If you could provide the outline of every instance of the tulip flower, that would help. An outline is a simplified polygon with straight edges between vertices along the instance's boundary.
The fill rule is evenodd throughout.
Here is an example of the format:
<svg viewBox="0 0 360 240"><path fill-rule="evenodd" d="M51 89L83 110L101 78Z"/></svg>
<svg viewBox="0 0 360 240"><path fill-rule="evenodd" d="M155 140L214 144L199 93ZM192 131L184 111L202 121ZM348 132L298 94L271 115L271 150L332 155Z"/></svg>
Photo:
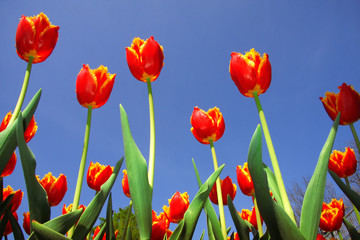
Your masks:
<svg viewBox="0 0 360 240"><path fill-rule="evenodd" d="M62 212L63 215L68 213L72 211L73 205L74 204L69 204L69 206L66 206L64 203L63 207ZM81 212L84 212L86 208L84 205L80 205L79 204L78 209L82 209L83 211Z"/></svg>
<svg viewBox="0 0 360 240"><path fill-rule="evenodd" d="M171 237L170 236L172 232L169 229L169 227L170 223L163 212L158 215L156 213L153 209L152 212L152 225L151 240L163 240L163 239L166 233L167 237Z"/></svg>
<svg viewBox="0 0 360 240"><path fill-rule="evenodd" d="M172 197L172 198L168 200L169 204L169 207L163 205L163 209L166 216L169 221L175 223L179 223L183 218L185 213L189 206L189 197L187 193L187 192L180 194L178 190Z"/></svg>
<svg viewBox="0 0 360 240"><path fill-rule="evenodd" d="M93 239L95 239L99 232L100 232L100 228L101 227L97 226L94 231ZM117 238L118 232L118 230L116 230L114 234L115 234L115 238ZM102 240L106 240L106 233L104 233Z"/></svg>
<svg viewBox="0 0 360 240"><path fill-rule="evenodd" d="M256 216L255 209L253 206L252 211L251 211L247 209L242 209L241 213L240 215L242 219L247 221L254 226L255 229L258 229L258 226ZM261 225L263 222L263 220L261 216Z"/></svg>
<svg viewBox="0 0 360 240"><path fill-rule="evenodd" d="M109 165L105 166L97 162L97 163L94 164L91 160L90 165L87 174L87 183L90 188L96 190L96 191L100 191L101 186L107 181L112 174L113 173L113 169L114 168Z"/></svg>
<svg viewBox="0 0 360 240"><path fill-rule="evenodd" d="M124 176L123 174L122 185L123 191L124 193L127 197L131 198L129 186L127 174L127 172L124 168L123 172Z"/></svg>
<svg viewBox="0 0 360 240"><path fill-rule="evenodd" d="M325 92L325 98L319 97L323 104L326 111L331 119L334 121L340 111L341 114L339 124L342 125L348 125L353 123L357 121L360 117L360 94L350 85L343 83L339 88L340 92L336 94L332 92Z"/></svg>
<svg viewBox="0 0 360 240"><path fill-rule="evenodd" d="M4 234L2 235L6 236L12 233L13 231L11 225L10 220L9 220L6 225L4 232ZM16 220L18 220L18 216L16 212L12 212L13 215ZM1 216L0 221L1 222L3 217L4 216Z"/></svg>
<svg viewBox="0 0 360 240"><path fill-rule="evenodd" d="M30 213L28 212L24 213L23 214L23 228L25 232L26 232L29 236L31 232L30 231Z"/></svg>
<svg viewBox="0 0 360 240"><path fill-rule="evenodd" d="M316 240L326 240L326 239L323 235L319 234L317 234L317 236Z"/></svg>
<svg viewBox="0 0 360 240"><path fill-rule="evenodd" d="M253 97L253 93L255 92L259 95L265 93L270 85L271 81L271 65L269 61L268 56L265 52L261 58L260 54L253 49L252 49L244 55L235 52L231 53L231 57L229 69L230 74L232 79L238 88L241 94L247 97Z"/></svg>
<svg viewBox="0 0 360 240"><path fill-rule="evenodd" d="M76 84L76 92L78 101L82 106L86 108L90 107L94 108L98 108L105 104L109 98L112 90L116 74L112 74L108 73L107 67L101 66L94 70L89 68L89 66L84 64L82 69L79 73L77 77Z"/></svg>
<svg viewBox="0 0 360 240"><path fill-rule="evenodd" d="M248 196L252 196L255 192L252 179L250 175L247 162L245 162L243 167L239 165L238 165L236 169L237 177L238 184L243 194Z"/></svg>
<svg viewBox="0 0 360 240"><path fill-rule="evenodd" d="M23 192L20 189L16 191L13 191L12 187L8 185L7 188L3 188L3 202L10 194L14 194L14 196L11 202L12 207L11 208L11 212L16 212L19 207L22 201L23 196Z"/></svg>
<svg viewBox="0 0 360 240"><path fill-rule="evenodd" d="M345 210L342 198L341 200L332 199L332 200L329 204L325 203L323 203L322 210L320 218L320 221L319 228L326 232L330 232L339 230L342 224L343 219L345 211Z"/></svg>
<svg viewBox="0 0 360 240"><path fill-rule="evenodd" d="M43 179L40 180L38 175L37 177L39 181L39 182L45 190L47 194L48 198L48 202L50 206L56 206L60 203L64 196L67 190L67 180L65 175L61 174L60 174L58 178L54 177L49 171L49 173L45 175Z"/></svg>
<svg viewBox="0 0 360 240"><path fill-rule="evenodd" d="M57 42L59 26L51 25L51 24L48 18L44 13L40 13L39 15L31 17L22 16L18 25L16 33L16 51L20 58L28 62L30 57L33 57L33 63L37 63L45 61L49 57L53 50Z"/></svg>
<svg viewBox="0 0 360 240"><path fill-rule="evenodd" d="M229 195L232 200L235 198L236 193L237 189L236 185L232 183L232 180L228 175L224 180L220 179L221 188L223 203L225 205L227 205L227 196ZM218 205L218 202L216 185L214 184L211 191L209 195L210 200L215 204Z"/></svg>
<svg viewBox="0 0 360 240"><path fill-rule="evenodd" d="M134 38L131 46L126 48L126 56L129 69L133 76L140 81L147 82L147 78L151 82L155 81L158 77L164 64L163 63L164 57L163 52L163 48L154 39L152 35L150 38L145 41L139 38Z"/></svg>
<svg viewBox="0 0 360 240"><path fill-rule="evenodd" d="M13 171L15 168L17 160L17 157L14 151L12 155L10 158L10 159L1 173L0 177L5 177L11 175Z"/></svg>
<svg viewBox="0 0 360 240"><path fill-rule="evenodd" d="M346 148L345 152L334 150L330 156L328 168L332 171L334 172L341 178L349 177L355 173L357 166L357 162L354 150L348 147L349 148Z"/></svg>
<svg viewBox="0 0 360 240"><path fill-rule="evenodd" d="M24 137L27 144L32 138L33 138L38 128L37 124L35 121L34 115L28 125L24 133ZM0 128L0 132L6 129L12 117L12 113L11 112L12 111L8 112L1 123Z"/></svg>
<svg viewBox="0 0 360 240"><path fill-rule="evenodd" d="M203 144L210 144L210 141L214 142L221 138L224 134L225 126L224 120L221 111L216 107L209 109L207 112L195 106L190 120L192 126L191 131L196 139Z"/></svg>
<svg viewBox="0 0 360 240"><path fill-rule="evenodd" d="M240 240L239 235L238 237L238 233L235 232L234 234L234 238L232 239L236 240ZM230 237L226 238L229 240L232 238Z"/></svg>

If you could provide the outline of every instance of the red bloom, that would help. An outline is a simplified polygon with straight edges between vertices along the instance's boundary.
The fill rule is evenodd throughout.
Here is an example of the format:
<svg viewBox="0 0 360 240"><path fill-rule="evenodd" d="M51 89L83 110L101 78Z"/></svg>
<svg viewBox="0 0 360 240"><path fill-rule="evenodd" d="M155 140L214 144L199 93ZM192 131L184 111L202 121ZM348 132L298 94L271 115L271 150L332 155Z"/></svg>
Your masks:
<svg viewBox="0 0 360 240"><path fill-rule="evenodd" d="M73 205L72 203L68 205L70 206L66 207L65 203L63 206L62 213L63 215L68 213L72 211ZM84 205L80 205L79 204L78 209L82 209L83 211L81 212L84 212L86 208Z"/></svg>
<svg viewBox="0 0 360 240"><path fill-rule="evenodd" d="M83 65L82 69L79 73L77 77L76 84L76 92L78 101L82 106L86 108L90 107L94 108L98 108L105 104L108 100L112 90L116 74L111 74L107 72L108 68L101 65L98 69L91 70L88 65Z"/></svg>
<svg viewBox="0 0 360 240"><path fill-rule="evenodd" d="M65 175L61 174L60 174L58 178L55 178L49 171L49 173L45 175L43 179L40 180L38 176L37 177L40 183L45 190L47 194L48 198L48 202L50 206L56 206L60 203L64 196L67 190L67 180Z"/></svg>
<svg viewBox="0 0 360 240"><path fill-rule="evenodd" d="M114 168L109 165L105 166L97 162L94 165L92 161L91 160L90 165L87 174L87 183L90 188L96 190L96 191L100 191L101 186L107 181L112 174L113 173L113 169Z"/></svg>
<svg viewBox="0 0 360 240"><path fill-rule="evenodd" d="M24 133L24 137L26 142L28 143L34 136L38 128L37 124L35 121L34 115L29 123L29 124L26 129ZM0 132L4 130L5 130L9 123L12 116L11 110L10 112L8 112L1 123L0 128Z"/></svg>
<svg viewBox="0 0 360 240"><path fill-rule="evenodd" d="M20 205L22 201L23 196L23 192L20 189L16 191L13 191L13 190L8 184L7 188L3 188L3 202L10 194L14 194L14 196L11 202L12 206L11 208L11 212L15 212L18 208Z"/></svg>
<svg viewBox="0 0 360 240"><path fill-rule="evenodd" d="M229 69L230 74L232 79L238 88L241 94L247 97L253 97L253 92L257 92L258 95L265 93L270 85L271 81L271 65L268 59L268 56L265 52L261 58L260 54L253 49L252 49L244 55L235 52L231 53L231 57Z"/></svg>
<svg viewBox="0 0 360 240"><path fill-rule="evenodd" d="M254 228L258 229L255 209L253 206L252 211L251 211L247 209L242 209L242 210L240 215L242 219L247 221L254 226ZM263 220L261 216L261 223L263 223Z"/></svg>
<svg viewBox="0 0 360 240"><path fill-rule="evenodd" d="M130 198L131 198L129 186L127 174L127 170L124 169L123 172L124 176L123 174L122 185L123 191L126 196Z"/></svg>
<svg viewBox="0 0 360 240"><path fill-rule="evenodd" d="M360 117L360 94L350 85L343 83L342 86L339 86L340 92L336 94L332 92L325 92L325 98L319 97L323 104L326 111L331 119L334 121L340 111L341 113L339 125L347 125L356 122Z"/></svg>
<svg viewBox="0 0 360 240"><path fill-rule="evenodd" d="M101 227L97 226L94 231L93 239L95 239L99 232L100 232L100 228ZM102 240L106 240L106 233L104 233ZM114 234L115 234L115 238L116 238L118 234L118 230L116 230Z"/></svg>
<svg viewBox="0 0 360 240"><path fill-rule="evenodd" d="M145 41L139 38L134 38L131 47L126 47L126 56L128 65L131 72L134 77L140 81L147 82L147 79L150 79L151 82L156 80L160 73L163 66L163 61L164 57L163 52L163 48L154 39L152 35L150 38Z"/></svg>
<svg viewBox="0 0 360 240"><path fill-rule="evenodd" d="M330 232L339 230L342 224L343 219L345 211L345 210L342 198L339 201L335 199L332 199L332 200L329 204L323 203L322 212L321 214L319 228L326 232Z"/></svg>
<svg viewBox="0 0 360 240"><path fill-rule="evenodd" d="M24 213L23 214L23 228L25 232L26 232L29 236L31 232L30 231L30 213L28 212Z"/></svg>
<svg viewBox="0 0 360 240"><path fill-rule="evenodd" d="M317 236L316 240L326 240L326 239L323 235L319 234L317 234Z"/></svg>
<svg viewBox="0 0 360 240"><path fill-rule="evenodd" d="M237 232L235 232L234 235L234 240L240 240L240 239ZM226 239L230 240L232 238L230 236Z"/></svg>
<svg viewBox="0 0 360 240"><path fill-rule="evenodd" d="M153 209L152 211L152 225L151 240L163 240L165 233L169 238L172 233L169 229L169 228L170 223L163 212L159 214L159 217Z"/></svg>
<svg viewBox="0 0 360 240"><path fill-rule="evenodd" d="M345 152L334 150L330 156L328 168L332 171L334 172L341 178L349 177L355 173L357 166L357 162L354 150L348 147L349 148L346 148Z"/></svg>
<svg viewBox="0 0 360 240"><path fill-rule="evenodd" d="M34 56L33 63L37 63L45 61L49 56L52 52L57 42L59 26L55 26L51 24L48 18L44 13L40 13L39 15L31 17L22 16L18 25L16 35L16 47L17 53L20 58L28 62L31 55L33 58Z"/></svg>
<svg viewBox="0 0 360 240"><path fill-rule="evenodd" d="M216 107L207 111L207 112L195 106L190 120L192 126L191 131L196 139L201 143L206 144L210 144L210 141L214 142L221 138L224 134L225 126L224 120L221 111Z"/></svg>
<svg viewBox="0 0 360 240"><path fill-rule="evenodd" d="M231 197L232 201L235 197L237 189L236 185L232 183L232 180L228 175L224 180L220 179L222 195L223 204L226 205L227 205L227 195L229 195ZM217 191L216 184L214 184L212 189L209 195L210 200L215 204L218 205Z"/></svg>
<svg viewBox="0 0 360 240"><path fill-rule="evenodd" d="M187 192L180 194L178 190L172 197L172 198L168 200L169 204L169 207L163 205L163 209L165 214L167 218L170 222L176 223L180 222L183 218L185 213L189 206L189 197L187 193Z"/></svg>
<svg viewBox="0 0 360 240"><path fill-rule="evenodd" d="M242 168L239 164L236 169L237 175L238 184L240 188L244 195L251 196L255 193L255 192L252 179L250 175L247 162L245 162L243 167Z"/></svg>
<svg viewBox="0 0 360 240"><path fill-rule="evenodd" d="M11 157L7 164L3 170L0 176L1 177L5 177L11 175L11 174L13 171L16 165L17 159L15 152L14 152Z"/></svg>

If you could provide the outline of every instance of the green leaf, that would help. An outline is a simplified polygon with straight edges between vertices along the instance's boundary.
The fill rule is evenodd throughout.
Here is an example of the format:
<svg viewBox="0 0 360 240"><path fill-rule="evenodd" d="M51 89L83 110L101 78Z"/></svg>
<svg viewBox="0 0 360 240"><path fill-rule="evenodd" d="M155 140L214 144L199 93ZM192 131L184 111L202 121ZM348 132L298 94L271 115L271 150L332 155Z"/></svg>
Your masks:
<svg viewBox="0 0 360 240"><path fill-rule="evenodd" d="M0 222L0 238L1 240L4 233L6 226L9 220L9 214L4 214L2 217L2 218ZM10 212L9 208L6 212Z"/></svg>
<svg viewBox="0 0 360 240"><path fill-rule="evenodd" d="M213 173L201 187L194 198L186 212L182 221L178 225L171 236L169 240L191 240L196 226L197 221L204 205L215 182L225 165L222 165Z"/></svg>
<svg viewBox="0 0 360 240"><path fill-rule="evenodd" d="M208 240L214 240L216 239L214 233L212 225L210 220L208 216L207 217L207 224L208 236Z"/></svg>
<svg viewBox="0 0 360 240"><path fill-rule="evenodd" d="M343 220L344 224L347 229L352 240L360 240L360 235L356 228L344 217Z"/></svg>
<svg viewBox="0 0 360 240"><path fill-rule="evenodd" d="M100 230L96 236L94 240L101 240L103 237L105 233L107 226L107 225L105 222L102 227L101 226Z"/></svg>
<svg viewBox="0 0 360 240"><path fill-rule="evenodd" d="M125 156L126 166L130 191L131 198L133 203L133 207L139 229L141 239L150 239L151 235L152 225L152 195L148 180L147 165L145 160L137 146L132 136L128 120L127 115L122 105L120 105L121 121L123 137Z"/></svg>
<svg viewBox="0 0 360 240"><path fill-rule="evenodd" d="M238 213L232 201L230 196L228 195L227 201L228 203L228 207L231 214L232 219L239 237L240 239L245 240L249 240L249 232L250 230L248 225L247 222L242 219Z"/></svg>
<svg viewBox="0 0 360 240"><path fill-rule="evenodd" d="M7 198L3 201L0 204L0 216L2 216L7 209L9 209L11 202L14 196L14 192L13 194L9 194Z"/></svg>
<svg viewBox="0 0 360 240"><path fill-rule="evenodd" d="M262 216L266 224L272 239L282 240L305 240L305 238L298 228L293 222L288 215L279 204L274 201L271 196L269 192L268 182L265 170L264 169L262 159L262 134L260 125L258 125L251 140L249 148L248 157L248 161L249 171L254 183L255 192L261 216Z"/></svg>
<svg viewBox="0 0 360 240"><path fill-rule="evenodd" d="M338 176L338 175L330 170L327 171L331 174L330 175L339 187L349 199L355 207L359 210L360 208L360 195L347 186Z"/></svg>
<svg viewBox="0 0 360 240"><path fill-rule="evenodd" d="M320 218L324 196L326 182L326 178L328 166L329 159L335 138L340 117L340 113L335 120L325 143L321 152L315 169L304 196L300 220L300 229L307 239L316 239Z"/></svg>
<svg viewBox="0 0 360 240"><path fill-rule="evenodd" d="M9 218L10 222L13 232L14 239L19 240L24 240L24 236L20 226L17 220L10 211L7 211L7 214L9 214Z"/></svg>
<svg viewBox="0 0 360 240"><path fill-rule="evenodd" d="M2 172L7 163L10 159L12 155L18 144L17 145L16 127L18 123L18 119L12 123L4 130L0 132L0 172ZM26 129L37 107L41 94L41 88L34 96L23 112L23 127Z"/></svg>
<svg viewBox="0 0 360 240"><path fill-rule="evenodd" d="M38 181L35 174L36 164L35 158L29 147L27 145L24 138L24 133L22 113L20 113L17 120L17 141L19 145L19 149L22 167L26 185L29 207L30 217L30 221L35 220L40 223L44 223L50 219L50 207L48 203L47 197L47 193Z"/></svg>
<svg viewBox="0 0 360 240"><path fill-rule="evenodd" d="M108 201L108 203L106 217L106 226L107 224L106 233L106 240L115 240L114 232L113 221L113 217L112 219L113 214L112 207L112 199L111 192Z"/></svg>
<svg viewBox="0 0 360 240"><path fill-rule="evenodd" d="M219 221L215 211L209 199L207 199L204 206L204 209L208 219L209 219L211 226L212 229L210 230L208 226L208 234L213 234L215 238L219 240L223 238ZM197 180L199 188L202 186L201 180L195 163L194 159L192 159L193 165Z"/></svg>
<svg viewBox="0 0 360 240"><path fill-rule="evenodd" d="M279 205L282 206L283 206L281 196L278 187L276 179L274 174L270 168L265 164L263 164L265 172L266 172L267 176L268 183L269 187L273 194L273 196L276 200Z"/></svg>
<svg viewBox="0 0 360 240"><path fill-rule="evenodd" d="M86 208L84 212L81 216L77 225L76 225L72 239L85 239L87 235L91 230L98 217L107 198L115 181L117 177L123 161L123 157L122 159L118 161L111 176L109 178L101 187L100 191L96 195Z"/></svg>
<svg viewBox="0 0 360 240"><path fill-rule="evenodd" d="M36 221L33 221L32 224L33 229L36 236L39 240L50 240L48 239L55 240L68 240L70 239L61 234L51 229Z"/></svg>

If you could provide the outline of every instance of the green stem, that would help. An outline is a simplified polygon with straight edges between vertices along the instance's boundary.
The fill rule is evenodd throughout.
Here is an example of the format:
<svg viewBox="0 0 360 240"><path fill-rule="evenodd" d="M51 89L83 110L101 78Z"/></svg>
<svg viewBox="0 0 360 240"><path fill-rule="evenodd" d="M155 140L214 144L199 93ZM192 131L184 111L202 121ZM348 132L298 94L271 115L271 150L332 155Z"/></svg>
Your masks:
<svg viewBox="0 0 360 240"><path fill-rule="evenodd" d="M259 237L260 239L263 235L263 231L262 226L260 213L258 208L257 201L255 194L253 194L254 204L256 216L257 225L258 227Z"/></svg>
<svg viewBox="0 0 360 240"><path fill-rule="evenodd" d="M132 202L130 199L130 202L126 218L125 222L124 231L122 236L122 240L125 240L126 238L128 228L130 216L130 214L132 210Z"/></svg>
<svg viewBox="0 0 360 240"><path fill-rule="evenodd" d="M152 196L154 178L155 158L155 126L154 107L151 84L150 78L148 78L147 81L148 92L149 104L150 125L150 138L149 157L149 161L148 178Z"/></svg>
<svg viewBox="0 0 360 240"><path fill-rule="evenodd" d="M356 142L356 144L357 148L359 153L360 153L360 144L359 139L356 132L354 127L352 123L348 125L350 126L355 142Z"/></svg>
<svg viewBox="0 0 360 240"><path fill-rule="evenodd" d="M343 240L342 234L341 234L340 230L338 230L338 234L340 238L340 240Z"/></svg>
<svg viewBox="0 0 360 240"><path fill-rule="evenodd" d="M78 176L77 181L76 188L74 196L72 211L74 211L78 209L79 201L82 187L82 183L84 175L85 170L86 162L88 147L90 132L92 108L91 106L88 107L87 122L85 132L83 150L80 164ZM69 232L69 237L71 238L74 228L71 228Z"/></svg>
<svg viewBox="0 0 360 240"><path fill-rule="evenodd" d="M289 200L286 191L284 183L282 177L277 159L274 148L269 131L265 117L257 92L254 92L253 95L255 100L259 115L261 124L268 149L273 168L274 173L279 190L282 201L283 202L284 210L293 221L295 223L296 223L293 211Z"/></svg>
<svg viewBox="0 0 360 240"><path fill-rule="evenodd" d="M18 116L24 101L25 96L27 91L28 83L29 83L30 75L32 67L32 63L34 58L33 56L30 56L29 59L26 72L25 75L21 91L15 108L11 118L8 125L9 125L14 121L15 121Z"/></svg>
<svg viewBox="0 0 360 240"><path fill-rule="evenodd" d="M227 232L225 218L224 208L222 196L222 192L221 188L220 177L218 177L216 181L217 196L218 200L219 211L220 223L221 229L224 239L227 239ZM211 153L212 153L214 168L215 172L218 168L218 166L216 154L214 146L212 140L210 140Z"/></svg>
<svg viewBox="0 0 360 240"><path fill-rule="evenodd" d="M360 225L360 215L358 210L352 203L353 209L354 211L358 222ZM345 177L345 181L348 187L351 189L350 183L347 177Z"/></svg>

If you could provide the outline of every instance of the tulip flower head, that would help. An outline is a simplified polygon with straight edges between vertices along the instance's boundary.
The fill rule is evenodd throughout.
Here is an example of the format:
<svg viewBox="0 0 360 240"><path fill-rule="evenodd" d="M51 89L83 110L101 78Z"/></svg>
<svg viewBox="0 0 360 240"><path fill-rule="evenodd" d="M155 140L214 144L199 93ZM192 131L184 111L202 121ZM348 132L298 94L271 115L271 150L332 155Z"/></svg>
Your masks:
<svg viewBox="0 0 360 240"><path fill-rule="evenodd" d="M232 183L232 179L228 176L224 179L220 179L220 180L222 195L223 204L226 205L227 205L227 196L229 195L232 200L234 200L236 193L237 189L236 185ZM215 204L218 205L217 191L216 184L214 184L211 191L209 195L210 200Z"/></svg>
<svg viewBox="0 0 360 240"><path fill-rule="evenodd" d="M346 148L345 152L334 150L330 156L328 168L332 171L336 173L340 178L344 178L353 175L356 171L357 166L357 162L354 150L348 147L349 148Z"/></svg>
<svg viewBox="0 0 360 240"><path fill-rule="evenodd" d="M129 186L127 174L127 170L124 169L123 172L122 186L124 194L128 197L131 198Z"/></svg>
<svg viewBox="0 0 360 240"><path fill-rule="evenodd" d="M196 139L203 144L210 144L210 141L214 142L221 138L224 134L225 126L224 120L221 111L216 107L209 109L207 112L195 106L190 120L192 126L191 131Z"/></svg>
<svg viewBox="0 0 360 240"><path fill-rule="evenodd" d="M90 188L97 191L100 191L101 186L107 181L112 174L113 173L113 169L114 168L109 165L105 166L98 163L99 162L93 163L91 160L90 165L87 174L87 183Z"/></svg>
<svg viewBox="0 0 360 240"><path fill-rule="evenodd" d="M35 121L34 115L28 125L24 133L24 137L27 144L32 138L33 138L38 128L37 124ZM12 117L12 115L11 111L9 112L8 112L1 123L0 128L0 132L6 129Z"/></svg>
<svg viewBox="0 0 360 240"><path fill-rule="evenodd" d="M169 221L175 223L179 223L183 218L185 213L189 206L189 197L187 193L187 192L180 194L179 190L172 197L172 198L168 200L169 202L169 207L163 205L163 209L166 216Z"/></svg>
<svg viewBox="0 0 360 240"><path fill-rule="evenodd" d="M268 58L268 54L264 53L261 58L260 54L253 49L252 49L244 55L240 53L233 52L231 55L229 70L231 77L235 84L238 88L241 94L247 97L253 97L253 93L255 92L259 95L265 93L269 87L271 82L271 66L270 62Z"/></svg>
<svg viewBox="0 0 360 240"><path fill-rule="evenodd" d="M166 233L167 237L171 237L170 236L172 232L169 229L169 227L170 223L163 212L158 215L156 213L153 209L152 212L152 225L151 240L163 240L163 239Z"/></svg>
<svg viewBox="0 0 360 240"><path fill-rule="evenodd" d="M31 232L30 231L30 213L28 212L24 213L23 214L23 228L25 232L26 232L29 236Z"/></svg>
<svg viewBox="0 0 360 240"><path fill-rule="evenodd" d="M96 69L90 69L89 66L84 64L82 68L77 77L76 84L76 88L77 100L82 106L86 108L90 107L94 108L98 108L105 104L108 100L110 96L113 87L116 74L112 74L108 73L107 67L101 66Z"/></svg>
<svg viewBox="0 0 360 240"><path fill-rule="evenodd" d="M245 162L243 167L239 165L238 165L236 169L237 177L238 184L243 194L248 196L252 196L255 192L252 179L250 175L247 162Z"/></svg>
<svg viewBox="0 0 360 240"><path fill-rule="evenodd" d="M320 97L324 107L330 118L334 121L340 111L341 114L339 124L342 125L348 125L357 121L360 117L360 94L350 85L343 83L340 87L339 85L340 92L336 94L332 92L326 92L324 98Z"/></svg>
<svg viewBox="0 0 360 240"><path fill-rule="evenodd" d="M39 15L31 17L22 16L18 25L16 33L16 51L20 58L28 62L30 57L33 57L33 63L37 63L45 61L50 55L55 47L56 43L57 43L59 26L55 26L51 24L48 18L44 13L40 13Z"/></svg>
<svg viewBox="0 0 360 240"><path fill-rule="evenodd" d="M323 203L321 216L320 217L320 221L319 225L320 229L321 229L326 232L330 232L339 230L342 224L343 219L345 211L343 200L341 198L340 200L332 199L332 200L329 204L325 203Z"/></svg>
<svg viewBox="0 0 360 240"><path fill-rule="evenodd" d="M66 204L63 205L62 214L66 214L72 211L73 206L72 202L71 204L68 204L70 205L66 207ZM84 205L80 205L79 204L78 209L82 209L82 212L84 212L86 208Z"/></svg>
<svg viewBox="0 0 360 240"><path fill-rule="evenodd" d="M129 69L133 76L140 81L147 82L147 78L152 82L156 80L160 74L162 68L164 64L163 61L164 60L163 49L154 39L152 35L150 38L145 41L139 38L134 38L131 46L126 48L126 56Z"/></svg>
<svg viewBox="0 0 360 240"><path fill-rule="evenodd" d="M14 151L10 159L1 173L0 177L5 177L11 175L15 168L17 160L17 157Z"/></svg>
<svg viewBox="0 0 360 240"><path fill-rule="evenodd" d="M40 180L38 175L37 177L39 182L45 190L47 194L49 206L56 206L60 203L64 196L67 190L67 180L65 175L61 174L60 174L58 178L54 177L49 171L49 173L45 175L43 179Z"/></svg>
<svg viewBox="0 0 360 240"><path fill-rule="evenodd" d="M14 196L11 202L12 207L11 208L11 212L16 212L20 205L22 201L23 196L23 192L20 189L16 191L13 191L12 187L8 185L7 188L3 188L3 202L10 194L14 194Z"/></svg>
<svg viewBox="0 0 360 240"><path fill-rule="evenodd" d="M258 229L257 223L256 212L255 214L255 209L253 206L252 211L251 211L247 209L242 209L242 210L240 215L242 219L247 221L254 226L255 229ZM263 220L261 216L261 223L263 223Z"/></svg>
<svg viewBox="0 0 360 240"><path fill-rule="evenodd" d="M326 240L326 239L323 235L319 234L317 234L317 236L316 240Z"/></svg>

